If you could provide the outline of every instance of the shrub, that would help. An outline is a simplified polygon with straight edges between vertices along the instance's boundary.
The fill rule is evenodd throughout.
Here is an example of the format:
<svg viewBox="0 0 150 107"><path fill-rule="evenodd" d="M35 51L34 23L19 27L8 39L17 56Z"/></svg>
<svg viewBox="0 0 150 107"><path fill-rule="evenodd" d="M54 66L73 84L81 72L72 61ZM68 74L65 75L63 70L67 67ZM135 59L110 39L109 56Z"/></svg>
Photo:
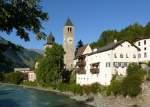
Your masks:
<svg viewBox="0 0 150 107"><path fill-rule="evenodd" d="M148 72L147 75L146 80L149 81L150 81L150 72Z"/></svg>
<svg viewBox="0 0 150 107"><path fill-rule="evenodd" d="M5 82L16 84L18 84L22 83L24 79L24 75L22 73L18 72L13 72L5 74Z"/></svg>
<svg viewBox="0 0 150 107"><path fill-rule="evenodd" d="M0 72L0 82L3 82L4 80L4 73L2 72Z"/></svg>
<svg viewBox="0 0 150 107"><path fill-rule="evenodd" d="M57 83L56 89L57 89L64 92L73 92L74 94L78 94L82 95L83 94L83 90L81 86L74 83L73 84L65 83L59 83L58 85Z"/></svg>
<svg viewBox="0 0 150 107"><path fill-rule="evenodd" d="M122 90L122 81L120 80L114 80L112 81L110 86L108 86L107 91L107 95L111 95L112 94L116 96L116 95L120 95Z"/></svg>
<svg viewBox="0 0 150 107"><path fill-rule="evenodd" d="M90 91L95 94L101 92L101 87L102 87L99 83L95 83L91 85L92 90Z"/></svg>
<svg viewBox="0 0 150 107"><path fill-rule="evenodd" d="M37 86L37 82L25 81L24 80L23 85L31 86L35 87L33 86Z"/></svg>
<svg viewBox="0 0 150 107"><path fill-rule="evenodd" d="M124 79L122 83L122 94L125 96L130 95L128 96L134 97L138 95L141 91L141 86L142 82L140 77L137 75L132 75L134 76L130 76L125 78Z"/></svg>
<svg viewBox="0 0 150 107"><path fill-rule="evenodd" d="M89 85L84 85L83 88L83 92L88 95L91 93L92 93L92 87Z"/></svg>
<svg viewBox="0 0 150 107"><path fill-rule="evenodd" d="M127 69L127 76L138 75L140 75L141 78L143 78L146 72L141 68L141 66L136 63L133 63L129 64L129 65Z"/></svg>

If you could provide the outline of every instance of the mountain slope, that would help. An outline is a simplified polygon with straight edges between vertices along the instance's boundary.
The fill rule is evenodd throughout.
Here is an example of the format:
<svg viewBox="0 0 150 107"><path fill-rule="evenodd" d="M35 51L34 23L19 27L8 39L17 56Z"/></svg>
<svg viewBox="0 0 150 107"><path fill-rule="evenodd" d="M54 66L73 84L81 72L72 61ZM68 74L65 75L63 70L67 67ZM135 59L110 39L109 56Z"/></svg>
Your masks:
<svg viewBox="0 0 150 107"><path fill-rule="evenodd" d="M35 61L37 57L41 56L40 54L32 50L26 49L20 46L14 44L9 41L5 40L4 38L0 37L0 71L10 71L14 69L12 68L19 67L28 67L33 68L34 66Z"/></svg>

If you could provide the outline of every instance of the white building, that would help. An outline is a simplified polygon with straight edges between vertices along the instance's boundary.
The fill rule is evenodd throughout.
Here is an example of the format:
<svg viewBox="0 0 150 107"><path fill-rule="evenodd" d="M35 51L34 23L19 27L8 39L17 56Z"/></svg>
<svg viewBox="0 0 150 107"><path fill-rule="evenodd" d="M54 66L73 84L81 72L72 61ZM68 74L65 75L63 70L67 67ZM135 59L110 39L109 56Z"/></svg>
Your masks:
<svg viewBox="0 0 150 107"><path fill-rule="evenodd" d="M26 73L30 72L30 68L14 68L14 71L17 72Z"/></svg>
<svg viewBox="0 0 150 107"><path fill-rule="evenodd" d="M111 81L113 74L116 74L124 76L126 75L126 69L129 63L136 62L138 62L138 52L140 49L136 46L132 44L127 41L114 41L114 43L112 43L103 47L98 49L94 49L93 52L87 51L92 49L85 50L87 49L87 48L81 53L77 56L76 69L76 83L82 85L86 85L94 83L99 83L103 85L109 85ZM80 48L79 51L80 53ZM83 53L85 54L82 54Z"/></svg>
<svg viewBox="0 0 150 107"><path fill-rule="evenodd" d="M138 51L138 57L140 62L146 62L150 61L150 39L142 39L137 41L136 40L135 45L141 49Z"/></svg>
<svg viewBox="0 0 150 107"><path fill-rule="evenodd" d="M32 71L28 73L28 81L30 81L34 82L36 79L36 74Z"/></svg>
<svg viewBox="0 0 150 107"><path fill-rule="evenodd" d="M31 68L14 68L14 72L20 72L26 75L23 75L27 78L24 80L32 81L32 82L36 80L36 75L33 70L32 72L30 69Z"/></svg>

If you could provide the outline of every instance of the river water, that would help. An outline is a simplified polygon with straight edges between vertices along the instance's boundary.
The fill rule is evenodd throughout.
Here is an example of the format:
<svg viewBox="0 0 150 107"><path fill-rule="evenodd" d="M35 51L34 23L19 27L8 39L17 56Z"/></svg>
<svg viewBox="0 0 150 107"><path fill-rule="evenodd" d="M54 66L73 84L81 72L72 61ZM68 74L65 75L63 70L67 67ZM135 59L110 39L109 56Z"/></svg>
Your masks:
<svg viewBox="0 0 150 107"><path fill-rule="evenodd" d="M17 86L2 84L0 84L0 107L90 107L88 106L83 104L70 99L67 97L55 94L55 93L45 91L41 91L33 89L22 88Z"/></svg>

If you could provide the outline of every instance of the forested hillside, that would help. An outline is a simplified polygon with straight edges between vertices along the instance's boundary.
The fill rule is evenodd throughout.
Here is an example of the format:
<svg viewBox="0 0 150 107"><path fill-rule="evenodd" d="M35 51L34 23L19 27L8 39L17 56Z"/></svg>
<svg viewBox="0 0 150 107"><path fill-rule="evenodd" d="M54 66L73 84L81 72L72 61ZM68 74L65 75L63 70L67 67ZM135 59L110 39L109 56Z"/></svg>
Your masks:
<svg viewBox="0 0 150 107"><path fill-rule="evenodd" d="M103 46L108 44L109 43L114 41L114 39L121 40L128 40L132 42L133 42L140 38L149 38L150 36L150 22L148 23L144 26L140 25L141 24L136 23L132 25L130 25L127 27L119 31L114 29L115 30L107 30L101 33L100 37L99 38L96 42L91 43L91 46L94 48Z"/></svg>
<svg viewBox="0 0 150 107"><path fill-rule="evenodd" d="M34 51L27 49L24 48L20 46L14 44L9 41L5 40L4 38L0 37L0 72L3 71L12 71L14 67L28 67L32 68L34 65L36 58L40 56L40 54Z"/></svg>

